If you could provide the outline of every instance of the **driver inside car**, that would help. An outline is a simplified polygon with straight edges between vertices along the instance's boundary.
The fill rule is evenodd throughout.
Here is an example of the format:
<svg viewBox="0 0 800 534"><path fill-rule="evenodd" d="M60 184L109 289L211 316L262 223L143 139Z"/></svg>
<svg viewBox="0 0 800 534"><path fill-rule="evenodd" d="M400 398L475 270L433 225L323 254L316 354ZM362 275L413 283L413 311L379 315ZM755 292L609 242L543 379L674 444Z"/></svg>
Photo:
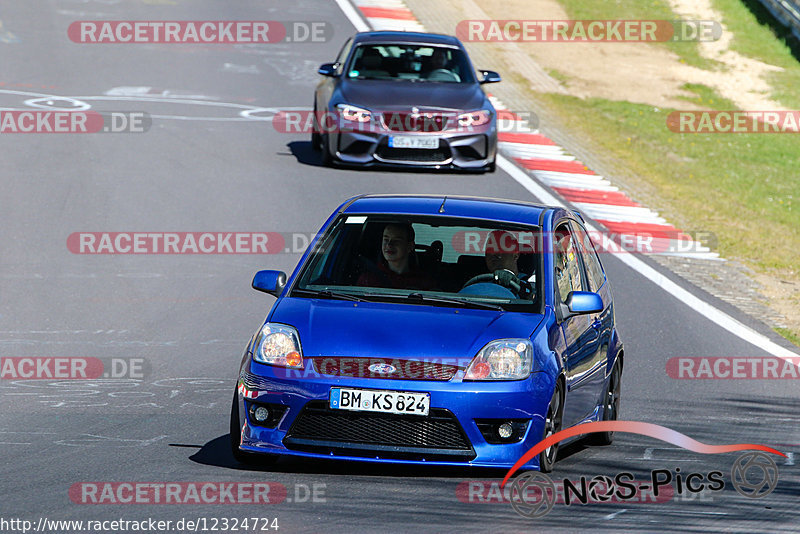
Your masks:
<svg viewBox="0 0 800 534"><path fill-rule="evenodd" d="M519 272L518 263L520 252L520 247L517 239L511 232L500 230L494 230L488 234L485 246L485 261L489 273L494 275L493 282L515 291L521 299L531 299L532 289L527 276ZM516 291L517 284L521 288Z"/></svg>

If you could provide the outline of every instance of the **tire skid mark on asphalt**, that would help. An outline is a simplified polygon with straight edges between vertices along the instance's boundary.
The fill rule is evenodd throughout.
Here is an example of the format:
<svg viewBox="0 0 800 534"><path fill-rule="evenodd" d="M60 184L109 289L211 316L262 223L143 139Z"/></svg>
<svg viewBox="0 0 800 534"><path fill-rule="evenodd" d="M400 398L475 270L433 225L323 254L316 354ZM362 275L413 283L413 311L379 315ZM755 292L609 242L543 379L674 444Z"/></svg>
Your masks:
<svg viewBox="0 0 800 534"><path fill-rule="evenodd" d="M204 95L190 95L195 98L188 98L181 96L170 96L142 94L132 94L117 95L111 94L70 96L4 89L0 89L0 96L7 95L29 97L17 106L0 105L0 110L9 111L33 111L31 109L61 111L86 111L93 108L90 102L131 102L139 104L163 104L217 108L234 112L233 116L216 117L212 116L200 116L181 114L171 114L149 113L152 118L178 120L245 122L272 121L274 115L282 111L307 109L303 107L267 107L205 99ZM69 106L59 106L58 103L69 103ZM115 88L105 93L113 92ZM136 111L148 111L144 109Z"/></svg>
<svg viewBox="0 0 800 534"><path fill-rule="evenodd" d="M54 380L50 379L10 381L9 385L0 388L13 390L0 393L0 398L5 397L8 401L10 397L26 398L26 403L35 402L50 409L59 409L62 413L71 409L104 408L115 410L147 409L165 413L196 413L197 409L208 411L218 408L224 409L229 403L219 401L220 395L231 392L235 379L225 380L203 377L170 377L148 382L132 379ZM174 400L180 396L183 400Z"/></svg>
<svg viewBox="0 0 800 534"><path fill-rule="evenodd" d="M106 436L95 434L84 433L72 438L66 438L53 442L58 445L79 447L96 446L123 448L145 447L151 445L168 437L168 435L160 435L147 439L135 439Z"/></svg>
<svg viewBox="0 0 800 534"><path fill-rule="evenodd" d="M170 436L166 435L160 435L145 439L138 439L110 436L106 436L98 434L84 433L77 434L73 436L64 438L64 432L12 432L0 431L0 445L38 445L53 438L41 437L40 436L58 435L60 439L52 440L52 444L70 447L83 447L128 448L144 447L152 445ZM2 441L3 434L14 434L37 435L36 442Z"/></svg>

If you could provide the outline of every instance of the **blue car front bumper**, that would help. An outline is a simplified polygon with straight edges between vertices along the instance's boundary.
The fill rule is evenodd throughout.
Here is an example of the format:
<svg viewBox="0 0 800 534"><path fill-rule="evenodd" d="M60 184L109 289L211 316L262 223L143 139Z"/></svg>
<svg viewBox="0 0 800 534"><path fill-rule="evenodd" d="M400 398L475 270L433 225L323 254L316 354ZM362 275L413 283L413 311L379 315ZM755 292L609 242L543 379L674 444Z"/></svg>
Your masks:
<svg viewBox="0 0 800 534"><path fill-rule="evenodd" d="M242 451L309 457L429 465L463 465L509 468L527 451L542 439L545 414L554 388L553 377L540 371L520 381L476 382L462 380L463 369L449 381L384 379L329 376L316 374L308 360L306 372L296 371L298 377L286 376L292 372L248 360L240 377L238 400ZM331 387L430 393L430 411L429 416L384 414L346 410L335 410L328 407ZM255 424L249 408L264 404L278 415L269 427ZM515 422L515 436L508 442L499 443L489 429L506 421ZM538 457L524 467L538 470Z"/></svg>

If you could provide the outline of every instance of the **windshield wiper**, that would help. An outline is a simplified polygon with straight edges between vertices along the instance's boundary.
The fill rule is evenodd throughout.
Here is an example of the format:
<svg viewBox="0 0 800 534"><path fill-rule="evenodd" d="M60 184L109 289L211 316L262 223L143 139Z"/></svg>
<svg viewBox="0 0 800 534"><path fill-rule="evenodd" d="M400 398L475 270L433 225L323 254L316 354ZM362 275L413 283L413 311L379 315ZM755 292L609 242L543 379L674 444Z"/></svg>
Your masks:
<svg viewBox="0 0 800 534"><path fill-rule="evenodd" d="M453 304L465 307L474 307L484 309L488 309L500 311L504 311L504 308L498 305L477 301L473 301L454 298L448 298L444 297L423 295L420 293L410 293L406 298L410 300L418 300L422 302L435 302L440 303Z"/></svg>
<svg viewBox="0 0 800 534"><path fill-rule="evenodd" d="M333 292L328 290L297 289L292 293L302 293L308 295L325 297L333 299L347 300L350 301L364 302L366 300L351 294L345 293Z"/></svg>

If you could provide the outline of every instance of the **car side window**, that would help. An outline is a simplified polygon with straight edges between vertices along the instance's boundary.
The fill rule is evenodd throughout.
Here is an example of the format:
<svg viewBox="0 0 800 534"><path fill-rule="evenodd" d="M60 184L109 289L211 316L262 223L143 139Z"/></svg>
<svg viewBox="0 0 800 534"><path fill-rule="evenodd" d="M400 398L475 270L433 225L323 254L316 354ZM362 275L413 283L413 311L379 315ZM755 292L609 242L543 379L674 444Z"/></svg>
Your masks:
<svg viewBox="0 0 800 534"><path fill-rule="evenodd" d="M602 287L605 282L605 275L595 248L590 237L583 227L573 221L573 226L577 240L578 248L582 257L585 270L588 279L589 291L596 292Z"/></svg>
<svg viewBox="0 0 800 534"><path fill-rule="evenodd" d="M563 223L557 227L553 235L554 247L554 257L555 277L557 288L561 301L565 302L570 291L583 291L584 288L578 256L575 237L567 223Z"/></svg>
<svg viewBox="0 0 800 534"><path fill-rule="evenodd" d="M344 68L344 64L349 54L352 47L353 41L351 37L345 44L340 51L336 59L337 66L336 70L336 74L342 74Z"/></svg>

